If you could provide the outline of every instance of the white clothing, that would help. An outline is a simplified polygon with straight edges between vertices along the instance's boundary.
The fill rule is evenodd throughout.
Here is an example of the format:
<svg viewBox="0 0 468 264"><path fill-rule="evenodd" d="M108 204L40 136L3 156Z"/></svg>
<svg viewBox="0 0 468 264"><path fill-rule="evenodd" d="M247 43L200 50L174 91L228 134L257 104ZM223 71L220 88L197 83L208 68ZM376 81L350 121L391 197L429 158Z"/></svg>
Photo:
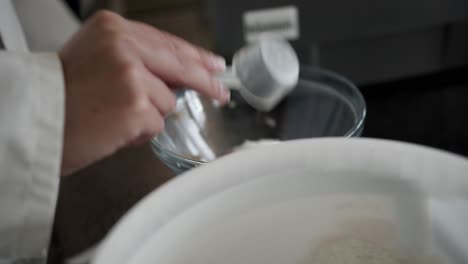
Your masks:
<svg viewBox="0 0 468 264"><path fill-rule="evenodd" d="M58 0L0 0L0 35L7 51L0 51L0 263L40 263L45 261L50 238L58 191L64 120L64 83L60 61L56 52L78 27L78 23Z"/></svg>

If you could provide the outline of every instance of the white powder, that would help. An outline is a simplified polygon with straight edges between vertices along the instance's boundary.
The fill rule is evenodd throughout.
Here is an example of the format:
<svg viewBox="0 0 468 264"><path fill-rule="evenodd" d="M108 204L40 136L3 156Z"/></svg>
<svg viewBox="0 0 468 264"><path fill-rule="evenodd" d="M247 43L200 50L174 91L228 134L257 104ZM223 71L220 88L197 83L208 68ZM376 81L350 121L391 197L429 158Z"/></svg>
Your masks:
<svg viewBox="0 0 468 264"><path fill-rule="evenodd" d="M318 246L314 251L310 260L308 263L313 264L405 264L440 263L436 258L430 257L404 257L394 251L379 246L373 243L358 239L346 238L329 241Z"/></svg>
<svg viewBox="0 0 468 264"><path fill-rule="evenodd" d="M282 141L270 139L261 139L263 140L258 140L252 141L248 140L244 141L244 143L236 147L235 147L233 151L235 152L248 149L254 148L259 146L277 144L281 142Z"/></svg>

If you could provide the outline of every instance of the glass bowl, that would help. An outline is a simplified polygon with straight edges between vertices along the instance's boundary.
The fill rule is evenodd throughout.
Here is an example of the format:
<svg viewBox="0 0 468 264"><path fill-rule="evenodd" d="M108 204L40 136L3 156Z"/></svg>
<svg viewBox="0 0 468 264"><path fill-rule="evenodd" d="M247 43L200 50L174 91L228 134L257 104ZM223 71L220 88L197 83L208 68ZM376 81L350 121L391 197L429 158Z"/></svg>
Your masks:
<svg viewBox="0 0 468 264"><path fill-rule="evenodd" d="M242 147L249 147L258 144L272 144L281 141L303 138L322 137L357 137L361 135L366 114L366 106L363 96L355 85L345 78L335 73L321 69L302 66L297 87L273 110L269 112L259 112L246 103L237 92L232 91L231 102L226 106L220 106L216 103L200 96L194 91L186 90L178 94L176 109L165 121L165 129L151 140L152 150L168 167L178 174L232 152Z"/></svg>

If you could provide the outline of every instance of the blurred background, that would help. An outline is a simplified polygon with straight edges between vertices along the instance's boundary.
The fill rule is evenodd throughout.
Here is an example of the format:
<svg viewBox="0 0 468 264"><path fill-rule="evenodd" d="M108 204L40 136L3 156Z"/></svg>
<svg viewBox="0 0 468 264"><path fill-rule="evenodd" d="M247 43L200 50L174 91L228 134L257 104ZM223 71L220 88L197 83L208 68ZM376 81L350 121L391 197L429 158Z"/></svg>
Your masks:
<svg viewBox="0 0 468 264"><path fill-rule="evenodd" d="M145 22L182 37L189 41L222 54L229 60L235 51L245 43L246 25L244 16L246 12L268 8L296 6L299 36L292 42L303 64L327 68L345 76L358 85L369 107L363 136L407 141L443 149L468 157L468 0L395 0L389 1L355 0L199 0L67 0L66 2L80 19L84 20L99 9L110 9L128 18ZM173 174L155 158L147 145L124 150L63 181L57 211L51 261L68 257L86 248L101 239L122 214L144 195L171 178Z"/></svg>
<svg viewBox="0 0 468 264"><path fill-rule="evenodd" d="M293 43L303 64L318 66L335 71L349 78L360 87L368 103L368 116L363 136L396 139L414 142L454 151L463 155L468 155L468 108L465 103L468 98L467 72L468 62L468 2L464 0L432 0L386 1L358 0L354 1L332 0L325 1L285 0L240 0L236 1L220 0L68 0L69 5L82 20L101 8L111 9L129 18L145 22L180 36L203 47L217 51L229 59L235 51L245 43L243 15L248 11L293 5L297 7L300 35Z"/></svg>

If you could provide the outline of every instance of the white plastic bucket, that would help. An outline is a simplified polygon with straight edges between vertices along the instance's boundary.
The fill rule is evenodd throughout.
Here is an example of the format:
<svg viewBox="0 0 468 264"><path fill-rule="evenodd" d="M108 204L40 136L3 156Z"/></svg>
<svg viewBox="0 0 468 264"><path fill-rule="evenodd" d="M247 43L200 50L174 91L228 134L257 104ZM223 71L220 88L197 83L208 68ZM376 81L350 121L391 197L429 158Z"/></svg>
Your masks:
<svg viewBox="0 0 468 264"><path fill-rule="evenodd" d="M468 263L468 229L465 224L468 214L468 160L452 154L420 146L384 140L329 138L293 141L244 151L227 156L217 161L190 171L167 184L144 199L122 219L99 247L93 263L244 263L311 263L329 250L353 244L347 249L385 250L403 257L421 257L420 263ZM363 244L354 245L356 241Z"/></svg>

